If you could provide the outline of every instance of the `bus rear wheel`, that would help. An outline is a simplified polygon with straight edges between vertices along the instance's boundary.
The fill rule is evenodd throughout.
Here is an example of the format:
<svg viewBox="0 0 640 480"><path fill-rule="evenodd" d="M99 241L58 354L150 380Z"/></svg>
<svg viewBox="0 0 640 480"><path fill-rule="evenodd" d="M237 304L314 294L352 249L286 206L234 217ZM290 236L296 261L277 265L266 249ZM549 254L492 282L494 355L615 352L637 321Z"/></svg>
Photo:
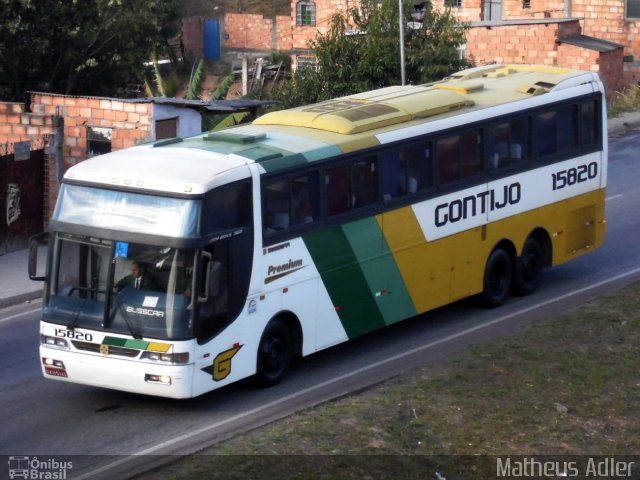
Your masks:
<svg viewBox="0 0 640 480"><path fill-rule="evenodd" d="M257 354L257 369L255 378L259 386L264 387L274 386L283 380L287 373L291 364L292 354L292 342L291 335L284 321L280 319L274 319L267 326L261 338Z"/></svg>
<svg viewBox="0 0 640 480"><path fill-rule="evenodd" d="M515 262L513 284L514 292L519 295L528 295L534 292L537 288L541 278L543 267L543 253L542 248L539 242L536 238L531 237L526 240L522 254Z"/></svg>
<svg viewBox="0 0 640 480"><path fill-rule="evenodd" d="M482 302L486 306L491 308L499 306L503 304L508 296L511 287L513 270L511 258L505 250L498 248L492 252L488 259L486 264L483 282Z"/></svg>

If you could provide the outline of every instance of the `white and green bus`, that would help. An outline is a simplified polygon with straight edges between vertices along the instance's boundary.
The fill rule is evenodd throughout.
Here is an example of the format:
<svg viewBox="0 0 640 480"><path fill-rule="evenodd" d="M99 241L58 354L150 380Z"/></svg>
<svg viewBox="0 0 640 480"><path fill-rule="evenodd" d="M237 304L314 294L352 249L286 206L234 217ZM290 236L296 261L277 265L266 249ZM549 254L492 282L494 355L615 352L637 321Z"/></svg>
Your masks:
<svg viewBox="0 0 640 480"><path fill-rule="evenodd" d="M604 240L607 160L606 111L603 87L596 73L538 66L494 65L466 70L434 84L390 87L262 116L250 124L190 138L165 140L103 155L75 165L66 172L49 226L49 244L40 332L42 372L48 378L151 395L179 398L193 397L252 375L265 386L282 381L294 357L301 357L474 294L490 306L499 306L511 294L532 294L545 267L563 263L596 249ZM121 281L131 270L143 271L142 289ZM37 265L32 260L29 273L34 279Z"/></svg>

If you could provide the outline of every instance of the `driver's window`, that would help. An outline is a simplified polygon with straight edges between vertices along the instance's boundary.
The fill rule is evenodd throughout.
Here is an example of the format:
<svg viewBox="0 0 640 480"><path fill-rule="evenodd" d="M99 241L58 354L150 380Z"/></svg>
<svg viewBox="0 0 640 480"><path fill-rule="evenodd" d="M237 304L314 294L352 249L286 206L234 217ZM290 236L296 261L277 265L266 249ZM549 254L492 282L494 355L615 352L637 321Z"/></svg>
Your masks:
<svg viewBox="0 0 640 480"><path fill-rule="evenodd" d="M209 338L222 329L229 322L229 281L228 242L220 241L204 249L208 255L203 256L201 264L200 287L200 293L197 306L200 327L199 332L199 338Z"/></svg>

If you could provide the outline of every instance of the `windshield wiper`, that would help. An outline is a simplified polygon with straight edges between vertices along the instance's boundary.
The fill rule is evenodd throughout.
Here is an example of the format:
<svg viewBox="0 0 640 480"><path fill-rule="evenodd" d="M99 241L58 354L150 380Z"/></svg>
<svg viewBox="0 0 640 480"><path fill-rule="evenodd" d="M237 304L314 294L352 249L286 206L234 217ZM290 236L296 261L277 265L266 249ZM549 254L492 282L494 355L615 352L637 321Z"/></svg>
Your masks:
<svg viewBox="0 0 640 480"><path fill-rule="evenodd" d="M78 308L75 311L71 320L67 325L67 329L70 330L74 330L77 325L79 316L83 310L87 300L86 299L82 299L82 301Z"/></svg>
<svg viewBox="0 0 640 480"><path fill-rule="evenodd" d="M135 329L130 320L128 314L124 308L123 309L124 304L120 303L117 307L112 309L112 312L109 317L109 322L102 327L106 330L111 327L111 325L119 309L121 311L122 317L130 333L134 339L143 339L142 335Z"/></svg>

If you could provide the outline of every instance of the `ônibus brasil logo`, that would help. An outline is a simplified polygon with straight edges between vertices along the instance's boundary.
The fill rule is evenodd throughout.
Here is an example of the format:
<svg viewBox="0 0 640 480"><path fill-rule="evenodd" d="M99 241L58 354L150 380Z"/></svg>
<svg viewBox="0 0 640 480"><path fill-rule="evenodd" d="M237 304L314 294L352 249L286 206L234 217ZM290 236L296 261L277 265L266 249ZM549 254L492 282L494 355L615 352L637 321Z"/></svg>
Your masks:
<svg viewBox="0 0 640 480"><path fill-rule="evenodd" d="M14 479L53 480L63 480L67 479L67 471L73 468L72 461L60 461L52 458L40 459L38 457L20 456L9 456L8 460L9 478Z"/></svg>

